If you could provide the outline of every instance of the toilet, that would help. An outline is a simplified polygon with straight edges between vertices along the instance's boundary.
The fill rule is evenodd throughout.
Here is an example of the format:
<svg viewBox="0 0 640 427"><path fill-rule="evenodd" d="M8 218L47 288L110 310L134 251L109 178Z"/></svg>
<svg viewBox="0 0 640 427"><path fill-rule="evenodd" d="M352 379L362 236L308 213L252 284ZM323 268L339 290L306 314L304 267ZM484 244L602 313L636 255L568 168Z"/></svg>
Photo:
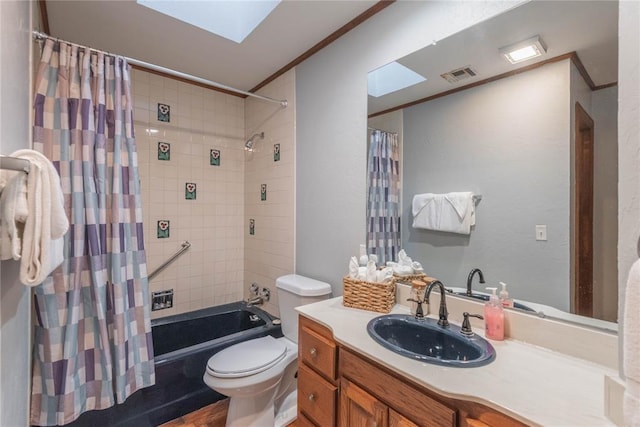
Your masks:
<svg viewBox="0 0 640 427"><path fill-rule="evenodd" d="M210 388L230 398L226 423L226 427L246 427L250 426L265 427L275 426L282 427L293 421L296 416L296 407L298 339L298 318L295 307L326 299L330 296L331 288L329 284L299 275L292 274L279 277L276 281L276 285L283 337L278 339L268 336L246 341L227 348L215 354L208 360L203 380Z"/></svg>

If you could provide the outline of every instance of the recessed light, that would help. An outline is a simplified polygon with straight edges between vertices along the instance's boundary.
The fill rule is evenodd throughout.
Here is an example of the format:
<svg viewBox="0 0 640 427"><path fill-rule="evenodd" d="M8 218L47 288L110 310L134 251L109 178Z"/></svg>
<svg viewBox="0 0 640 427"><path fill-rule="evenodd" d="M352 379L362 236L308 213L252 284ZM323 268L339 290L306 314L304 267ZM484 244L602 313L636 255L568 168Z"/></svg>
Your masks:
<svg viewBox="0 0 640 427"><path fill-rule="evenodd" d="M379 97L397 91L427 80L425 77L399 63L394 61L368 73L368 92L370 96Z"/></svg>
<svg viewBox="0 0 640 427"><path fill-rule="evenodd" d="M546 53L546 49L539 37L537 35L531 38L499 49L500 53L511 63L513 64L525 61L542 55Z"/></svg>

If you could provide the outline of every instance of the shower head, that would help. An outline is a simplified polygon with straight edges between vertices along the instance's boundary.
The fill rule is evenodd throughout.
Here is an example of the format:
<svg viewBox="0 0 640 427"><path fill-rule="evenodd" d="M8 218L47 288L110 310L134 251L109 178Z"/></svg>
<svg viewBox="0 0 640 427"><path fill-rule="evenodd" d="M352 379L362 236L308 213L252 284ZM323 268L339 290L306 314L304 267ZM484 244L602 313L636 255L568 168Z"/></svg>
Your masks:
<svg viewBox="0 0 640 427"><path fill-rule="evenodd" d="M260 132L262 133L257 133L253 135L246 141L244 146L245 150L250 151L254 151L257 139L263 139L264 137L264 132Z"/></svg>

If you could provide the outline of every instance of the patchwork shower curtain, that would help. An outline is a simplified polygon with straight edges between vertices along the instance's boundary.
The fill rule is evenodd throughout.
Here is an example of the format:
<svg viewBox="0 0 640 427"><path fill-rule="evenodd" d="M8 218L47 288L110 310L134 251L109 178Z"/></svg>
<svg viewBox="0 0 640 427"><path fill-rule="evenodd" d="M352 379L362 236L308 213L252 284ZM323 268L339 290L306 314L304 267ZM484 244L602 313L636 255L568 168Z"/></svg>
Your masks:
<svg viewBox="0 0 640 427"><path fill-rule="evenodd" d="M399 208L400 186L399 163L399 151L397 134L375 130L371 134L368 160L367 195L367 245L368 253L377 255L380 266L389 261L398 261L397 256L400 249L400 215Z"/></svg>
<svg viewBox="0 0 640 427"><path fill-rule="evenodd" d="M62 425L72 421L85 411L106 408L122 402L134 392L155 382L149 311L149 297L143 234L140 189L133 127L132 102L129 77L130 67L123 58L84 50L64 43L46 40L35 84L34 127L34 149L44 153L54 164L60 174L70 228L65 238L65 260L57 270L35 289L34 301L36 317L32 384L31 423L37 425Z"/></svg>

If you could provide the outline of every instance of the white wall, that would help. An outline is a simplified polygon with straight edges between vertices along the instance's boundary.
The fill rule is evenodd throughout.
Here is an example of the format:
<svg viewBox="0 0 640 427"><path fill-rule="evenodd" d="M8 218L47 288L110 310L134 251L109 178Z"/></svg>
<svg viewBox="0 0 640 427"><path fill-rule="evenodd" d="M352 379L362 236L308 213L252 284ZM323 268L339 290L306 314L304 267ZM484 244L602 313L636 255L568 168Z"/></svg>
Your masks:
<svg viewBox="0 0 640 427"><path fill-rule="evenodd" d="M592 102L591 113L595 123L594 150L595 161L594 168L594 316L611 322L617 322L618 282L617 265L618 255L617 251L618 229L618 136L617 117L618 87L611 87L592 92L591 98Z"/></svg>
<svg viewBox="0 0 640 427"><path fill-rule="evenodd" d="M621 1L619 11L619 66L618 91L619 95L618 106L618 141L619 145L618 160L619 167L618 200L619 221L618 232L618 260L619 306L618 314L619 320L623 318L625 295L625 285L631 265L638 259L640 228L640 152L640 48L640 1ZM621 358L624 342L621 338L619 354ZM621 322L620 336L623 336L623 326Z"/></svg>
<svg viewBox="0 0 640 427"><path fill-rule="evenodd" d="M18 281L19 265L16 261L3 261L0 266L0 425L4 427L24 426L28 425L28 413L30 374L30 336L29 291ZM9 154L15 150L31 147L30 138L30 83L31 33L30 10L31 2L21 1L0 1L0 154Z"/></svg>
<svg viewBox="0 0 640 427"><path fill-rule="evenodd" d="M570 61L566 60L404 109L404 163L403 245L410 256L420 261L429 275L439 278L448 286L464 287L470 270L477 267L482 269L488 286L497 286L500 281L506 282L513 298L539 302L565 310L569 309L569 211L569 136L570 126L569 99ZM454 191L472 191L483 196L476 209L476 224L470 235L447 233L412 228L411 202L413 195L427 192L444 193ZM547 241L535 241L535 228L537 224L547 225Z"/></svg>
<svg viewBox="0 0 640 427"><path fill-rule="evenodd" d="M329 282L333 287L334 294L342 295L342 278L347 270L349 257L358 253L358 245L365 242L365 201L367 101L367 72L380 66L504 11L520 2L477 1L471 2L427 1L423 2L396 2L298 66L296 72L297 127L296 132L297 153L296 158L296 272Z"/></svg>

